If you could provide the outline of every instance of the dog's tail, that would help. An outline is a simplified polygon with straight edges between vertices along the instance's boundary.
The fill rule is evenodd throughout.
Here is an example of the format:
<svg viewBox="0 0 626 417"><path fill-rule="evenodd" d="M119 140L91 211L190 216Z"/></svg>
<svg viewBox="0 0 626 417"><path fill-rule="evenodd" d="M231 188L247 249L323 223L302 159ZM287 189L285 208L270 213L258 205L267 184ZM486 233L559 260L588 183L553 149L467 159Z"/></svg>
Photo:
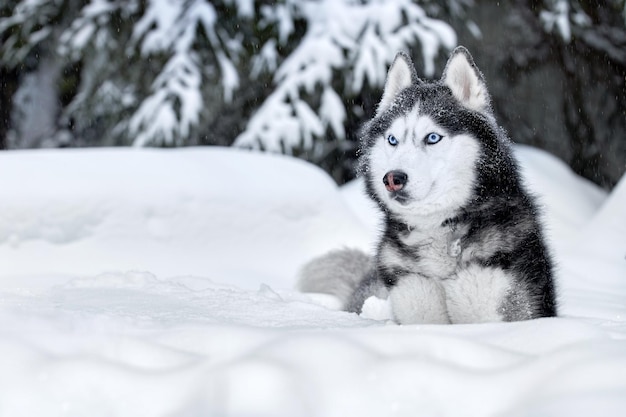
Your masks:
<svg viewBox="0 0 626 417"><path fill-rule="evenodd" d="M329 252L310 261L301 269L298 284L298 289L303 292L323 293L333 295L339 298L344 310L360 312L363 300L360 300L361 304L355 305L355 294L364 281L373 273L373 261L371 257L358 249L341 249Z"/></svg>

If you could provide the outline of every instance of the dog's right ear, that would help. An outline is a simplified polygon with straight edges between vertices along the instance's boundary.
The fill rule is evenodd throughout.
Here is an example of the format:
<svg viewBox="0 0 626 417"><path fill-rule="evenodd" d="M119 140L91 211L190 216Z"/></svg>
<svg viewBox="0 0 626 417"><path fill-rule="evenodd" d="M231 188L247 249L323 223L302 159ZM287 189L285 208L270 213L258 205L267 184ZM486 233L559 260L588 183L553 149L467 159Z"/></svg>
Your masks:
<svg viewBox="0 0 626 417"><path fill-rule="evenodd" d="M416 72L415 67L410 57L404 52L399 52L396 56L388 72L382 98L378 106L376 114L377 116L389 108L398 94L404 89L412 85L420 82Z"/></svg>

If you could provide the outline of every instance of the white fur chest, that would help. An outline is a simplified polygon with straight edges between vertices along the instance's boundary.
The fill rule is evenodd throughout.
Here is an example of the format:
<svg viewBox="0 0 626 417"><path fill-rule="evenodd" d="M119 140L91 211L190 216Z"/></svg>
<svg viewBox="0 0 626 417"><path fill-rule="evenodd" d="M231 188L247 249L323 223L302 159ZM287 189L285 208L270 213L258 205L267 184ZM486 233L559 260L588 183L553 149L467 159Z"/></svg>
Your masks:
<svg viewBox="0 0 626 417"><path fill-rule="evenodd" d="M461 253L460 239L450 229L440 227L420 230L413 229L399 236L399 240L404 246L403 250L391 241L384 242L381 248L379 261L383 263L388 270L400 270L423 277L444 280L452 277L457 270Z"/></svg>
<svg viewBox="0 0 626 417"><path fill-rule="evenodd" d="M412 230L405 236L400 237L401 242L410 247L415 255L413 262L410 262L412 272L429 278L433 278L441 280L451 278L458 268L458 261L461 254L460 240L451 230L444 228L436 228L438 229L418 230Z"/></svg>

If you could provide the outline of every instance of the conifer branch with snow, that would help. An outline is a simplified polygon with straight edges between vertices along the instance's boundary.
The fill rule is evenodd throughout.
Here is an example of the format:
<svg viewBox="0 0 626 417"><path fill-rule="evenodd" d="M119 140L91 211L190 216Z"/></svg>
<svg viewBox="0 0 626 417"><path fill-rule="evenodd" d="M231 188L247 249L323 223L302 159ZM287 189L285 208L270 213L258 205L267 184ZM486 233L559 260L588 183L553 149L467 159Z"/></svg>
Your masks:
<svg viewBox="0 0 626 417"><path fill-rule="evenodd" d="M315 150L315 145L329 130L338 141L347 138L344 127L349 99L357 96L366 83L375 88L383 86L387 68L397 51L419 43L422 50L425 76L432 76L434 72L434 60L439 51L452 48L456 42L456 36L451 27L441 21L429 18L421 7L409 0L355 2L350 0L298 1L290 0L282 7L271 9L267 6L263 11L267 23L279 27L279 45L294 26L294 16L306 22L306 33L294 51L280 64L274 76L275 90L260 107L234 143L238 146L264 149L270 151L292 153L294 149ZM258 61L266 61L275 66L275 39L263 46ZM340 74L340 80L333 80L334 74ZM310 98L317 95L316 101Z"/></svg>
<svg viewBox="0 0 626 417"><path fill-rule="evenodd" d="M421 51L423 76L434 75L436 56L456 45L456 34L449 25L427 14L420 1L404 0L286 0L270 3L251 0L192 0L66 1L20 0L9 18L0 18L0 34L6 41L2 49L3 60L18 65L28 56L35 56L40 44L46 40L49 53L66 66L62 73L77 72L76 80L63 82L71 88L62 94L69 98L57 116L58 129L72 130L76 145L178 146L200 144L225 144L285 153L308 152L308 158L314 160L327 153L329 144L346 141L347 120L366 117L354 102L361 94L382 87L388 66L398 49Z"/></svg>

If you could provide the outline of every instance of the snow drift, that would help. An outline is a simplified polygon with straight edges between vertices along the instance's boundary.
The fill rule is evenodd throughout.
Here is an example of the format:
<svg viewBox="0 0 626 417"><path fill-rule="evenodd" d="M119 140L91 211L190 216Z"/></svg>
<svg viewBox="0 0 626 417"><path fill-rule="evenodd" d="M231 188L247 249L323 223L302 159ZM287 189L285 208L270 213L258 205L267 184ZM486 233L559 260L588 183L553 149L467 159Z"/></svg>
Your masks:
<svg viewBox="0 0 626 417"><path fill-rule="evenodd" d="M333 310L333 299L292 291L298 266L315 255L344 244L371 250L377 231L377 215L363 195L358 181L338 189L320 169L290 158L223 149L20 151L0 154L0 370L0 416L18 416L402 416L617 416L626 413L626 183L624 178L610 195L572 174L566 166L541 151L518 146L517 151L528 183L545 207L545 220L560 269L561 317L515 323L405 326Z"/></svg>
<svg viewBox="0 0 626 417"><path fill-rule="evenodd" d="M147 270L161 276L178 275L200 275L246 287L251 280L239 274L263 275L262 279L252 280L256 288L260 282L287 287L291 286L296 269L314 253L321 253L329 247L343 244L368 247L368 236L340 197L336 186L320 169L293 158L216 148L212 149L183 149L175 151L143 150L74 150L66 152L21 152L3 155L0 170L5 195L0 227L0 258L5 259L4 271L22 275L54 272L77 275L93 274L114 270Z"/></svg>

